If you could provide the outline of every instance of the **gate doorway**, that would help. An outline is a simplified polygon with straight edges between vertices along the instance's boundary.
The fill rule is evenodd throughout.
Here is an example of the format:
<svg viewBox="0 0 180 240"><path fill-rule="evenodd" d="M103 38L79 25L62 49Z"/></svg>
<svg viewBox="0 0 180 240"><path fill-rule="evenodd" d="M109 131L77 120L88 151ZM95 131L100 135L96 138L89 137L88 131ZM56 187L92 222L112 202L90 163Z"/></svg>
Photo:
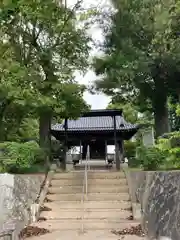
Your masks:
<svg viewBox="0 0 180 240"><path fill-rule="evenodd" d="M101 140L102 141L98 140L100 141L94 140L93 139L90 143L90 159L100 159L105 160L106 156L105 146L105 142Z"/></svg>

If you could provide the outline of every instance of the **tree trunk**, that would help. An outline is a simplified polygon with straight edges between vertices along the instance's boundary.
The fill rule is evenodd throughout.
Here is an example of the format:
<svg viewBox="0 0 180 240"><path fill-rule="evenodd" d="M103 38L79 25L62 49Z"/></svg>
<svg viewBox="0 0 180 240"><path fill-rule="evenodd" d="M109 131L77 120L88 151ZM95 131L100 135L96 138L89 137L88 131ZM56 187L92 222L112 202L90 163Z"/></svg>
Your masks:
<svg viewBox="0 0 180 240"><path fill-rule="evenodd" d="M7 133L6 135L5 133L4 129L5 131L3 124L3 120L5 117L7 109L11 103L12 101L9 99L6 100L5 98L1 103L0 114L0 139L1 141L5 141L7 137Z"/></svg>
<svg viewBox="0 0 180 240"><path fill-rule="evenodd" d="M156 101L154 103L154 111L155 127L156 137L158 137L166 133L170 132L169 114L168 110L167 101L167 97L162 97L160 94L159 99L160 100L156 99Z"/></svg>
<svg viewBox="0 0 180 240"><path fill-rule="evenodd" d="M44 113L40 113L39 122L39 142L40 146L46 153L46 159L45 163L47 168L49 168L50 164L51 150L50 152L51 142L50 130L51 124L51 115L48 113L42 112Z"/></svg>

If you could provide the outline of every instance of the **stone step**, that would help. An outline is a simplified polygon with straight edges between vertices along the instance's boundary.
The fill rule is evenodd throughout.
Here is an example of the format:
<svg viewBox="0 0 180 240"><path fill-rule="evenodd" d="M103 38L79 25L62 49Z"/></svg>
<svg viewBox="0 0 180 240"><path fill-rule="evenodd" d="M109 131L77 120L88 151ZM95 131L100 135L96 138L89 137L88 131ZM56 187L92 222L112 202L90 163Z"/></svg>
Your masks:
<svg viewBox="0 0 180 240"><path fill-rule="evenodd" d="M56 231L51 232L44 235L29 237L28 240L50 240L48 239L57 240L72 240L70 239L77 240L100 240L116 240L120 239L127 240L147 240L147 238L145 237L141 237L134 235L119 235L121 236L112 233L111 231L102 229L104 230L94 230L84 231L82 234L81 230L67 230L62 232L61 229L59 232L58 230Z"/></svg>
<svg viewBox="0 0 180 240"><path fill-rule="evenodd" d="M88 179L118 179L125 178L125 176L124 172L116 172L100 171L88 171ZM53 179L71 179L71 178L75 179L80 178L84 178L84 171L78 171L80 172L74 171L76 172L60 173L56 173L53 175Z"/></svg>
<svg viewBox="0 0 180 240"><path fill-rule="evenodd" d="M88 179L88 185L105 185L109 186L119 185L117 186L127 185L127 183L126 179ZM83 179L54 179L51 181L51 185L54 186L82 186L83 184Z"/></svg>
<svg viewBox="0 0 180 240"><path fill-rule="evenodd" d="M85 210L81 209L77 210L72 210L56 209L52 209L52 211L45 211L41 212L40 217L43 217L47 219L57 219L55 220L62 219L82 219L80 218L87 219L100 219L98 220L107 219L126 219L126 220L132 215L130 211L115 209L112 212L112 209L107 210L95 211L94 210L94 209Z"/></svg>
<svg viewBox="0 0 180 240"><path fill-rule="evenodd" d="M131 207L131 202L129 201L91 201L85 201L83 205L86 210L91 209L97 210L100 209L105 209L103 210L110 209L130 209ZM44 203L44 206L46 206L51 209L57 211L55 210L62 209L70 209L75 210L73 209L78 209L82 210L82 205L81 201L58 201L54 202L48 202Z"/></svg>
<svg viewBox="0 0 180 240"><path fill-rule="evenodd" d="M90 170L97 170L102 171L100 170L108 171L115 170L107 164L108 163L104 161L106 160L90 160L88 164L90 166ZM75 169L78 170L84 170L87 163L85 162L87 161L83 161L81 162L75 166Z"/></svg>
<svg viewBox="0 0 180 240"><path fill-rule="evenodd" d="M89 193L88 196L88 200L93 201L110 201L117 200L121 201L121 200L125 201L129 201L130 199L130 197L128 193L117 193L113 194L105 193ZM50 201L77 201L82 199L82 193L77 193L75 194L48 194L47 197Z"/></svg>
<svg viewBox="0 0 180 240"><path fill-rule="evenodd" d="M118 185L112 186L96 185L97 186L91 185L93 186L88 186L88 191L91 193L128 193L128 187L127 185L121 186L116 186ZM66 193L82 193L82 186L57 186L53 187L50 187L49 189L49 193L53 194Z"/></svg>
<svg viewBox="0 0 180 240"><path fill-rule="evenodd" d="M109 164L99 165L92 165L91 163L90 168L90 170L93 171L108 171L108 170L113 168L108 165ZM80 171L84 171L85 167L85 164L79 164L81 165L77 165L73 168L76 170Z"/></svg>
<svg viewBox="0 0 180 240"><path fill-rule="evenodd" d="M134 221L123 220L117 219L112 220L107 219L97 220L90 220L84 219L82 222L82 219L76 220L72 220L66 219L68 220L62 219L64 220L51 220L41 221L30 225L35 226L42 228L49 229L50 231L54 231L61 230L61 231L66 230L81 230L82 228L82 223L84 227L84 230L113 230L113 229L117 230L122 230L126 228L130 228L132 226L137 226L138 224L138 222Z"/></svg>

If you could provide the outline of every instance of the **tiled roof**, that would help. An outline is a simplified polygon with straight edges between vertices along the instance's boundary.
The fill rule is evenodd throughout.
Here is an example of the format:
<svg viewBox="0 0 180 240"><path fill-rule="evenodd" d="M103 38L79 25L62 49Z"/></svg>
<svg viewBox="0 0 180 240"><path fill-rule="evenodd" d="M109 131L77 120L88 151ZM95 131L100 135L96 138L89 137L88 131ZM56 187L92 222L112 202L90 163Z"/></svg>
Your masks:
<svg viewBox="0 0 180 240"><path fill-rule="evenodd" d="M103 116L99 117L82 117L76 120L68 120L67 124L68 126L68 130L71 131L91 131L96 130L94 131L113 130L114 128L114 122L112 117L110 116ZM126 122L122 116L116 116L116 129L119 130L126 130L137 129L137 125L131 124ZM64 131L64 123L62 124L58 124L52 125L51 130L58 131Z"/></svg>

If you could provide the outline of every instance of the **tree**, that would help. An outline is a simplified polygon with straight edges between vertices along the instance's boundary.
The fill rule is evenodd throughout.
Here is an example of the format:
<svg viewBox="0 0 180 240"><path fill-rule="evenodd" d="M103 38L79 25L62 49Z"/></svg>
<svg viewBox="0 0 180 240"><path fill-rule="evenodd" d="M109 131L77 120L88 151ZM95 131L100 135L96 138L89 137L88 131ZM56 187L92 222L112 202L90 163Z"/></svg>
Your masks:
<svg viewBox="0 0 180 240"><path fill-rule="evenodd" d="M117 103L110 103L107 108L108 109L122 109L123 111L123 115L126 121L131 123L135 123L133 124L137 123L138 119L138 113L134 106L132 104L128 103L124 104L120 103L115 102Z"/></svg>
<svg viewBox="0 0 180 240"><path fill-rule="evenodd" d="M23 117L20 122L21 123L18 123L17 118L14 118L12 122L11 120L11 124L9 119L7 120L6 118L6 121L4 125L7 130L5 133L6 138L5 139L6 141L23 142L30 141L34 140L34 141L38 142L39 138L39 122L37 118L33 118L33 115L28 116L30 117Z"/></svg>
<svg viewBox="0 0 180 240"><path fill-rule="evenodd" d="M8 136L7 138L9 128L14 129L16 124L16 130L21 122L23 117L26 117L27 115L29 103L31 103L31 105L36 104L36 91L32 88L30 88L29 83L31 79L30 75L31 71L25 67L21 66L20 63L14 60L14 55L11 47L7 44L0 42L0 49L2 56L0 63L0 134L0 141L8 140ZM24 102L26 102L26 110L24 107Z"/></svg>
<svg viewBox="0 0 180 240"><path fill-rule="evenodd" d="M43 1L35 0L36 1L20 0L17 1L1 1L0 5L1 17L0 21L2 42L6 41L12 48L14 59L18 64L28 72L28 78L25 84L26 88L28 87L27 96L21 97L21 104L25 106L29 105L31 109L33 108L39 117L40 135L40 144L44 149L49 145L50 135L49 131L52 117L58 115L62 117L76 117L87 108L85 103L82 98L85 88L74 81L74 71L77 70L83 71L87 66L88 52L89 48L87 43L89 39L83 29L75 25L76 21L75 9L79 7L80 2L77 2L73 9L69 9L65 6L56 1L47 0ZM35 102L29 101L27 97L32 90Z"/></svg>
<svg viewBox="0 0 180 240"><path fill-rule="evenodd" d="M114 0L113 3L117 11L112 15L110 28L105 34L105 42L104 46L105 56L95 59L93 64L97 74L102 75L102 79L97 81L97 88L111 95L119 95L126 99L130 99L141 104L144 110L152 109L154 114L156 135L158 136L170 131L168 105L167 107L168 98L173 93L179 94L180 85L179 78L180 68L179 70L180 53L178 32L177 30L179 14L179 5L174 1L165 1L163 2L155 0L148 1L132 0L127 1L123 0L119 1Z"/></svg>

